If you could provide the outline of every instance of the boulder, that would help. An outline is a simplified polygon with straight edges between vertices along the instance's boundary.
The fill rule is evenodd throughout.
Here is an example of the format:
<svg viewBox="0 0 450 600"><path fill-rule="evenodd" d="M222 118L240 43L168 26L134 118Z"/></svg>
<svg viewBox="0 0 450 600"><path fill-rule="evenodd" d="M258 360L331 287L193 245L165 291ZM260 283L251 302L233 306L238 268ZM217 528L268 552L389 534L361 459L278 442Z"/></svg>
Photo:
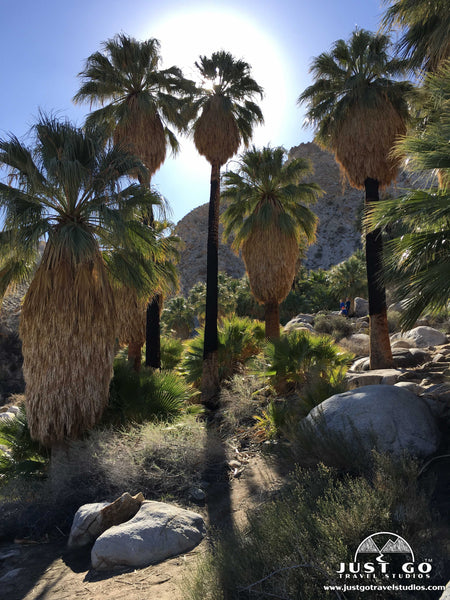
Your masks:
<svg viewBox="0 0 450 600"><path fill-rule="evenodd" d="M394 384L394 385L410 391L417 395L420 395L423 391L424 393L424 388L418 384L414 382L410 381L400 381Z"/></svg>
<svg viewBox="0 0 450 600"><path fill-rule="evenodd" d="M439 600L450 600L450 581L449 581L446 586L444 591L440 597L439 596Z"/></svg>
<svg viewBox="0 0 450 600"><path fill-rule="evenodd" d="M356 317L363 317L367 315L368 315L369 309L369 305L368 300L358 297L356 297L354 301L354 311L353 315Z"/></svg>
<svg viewBox="0 0 450 600"><path fill-rule="evenodd" d="M369 343L370 339L369 335L362 333L357 333L351 335L348 337L341 339L339 343L345 348L348 349L356 354L363 356L367 356L369 352Z"/></svg>
<svg viewBox="0 0 450 600"><path fill-rule="evenodd" d="M190 550L200 543L205 534L205 527L203 519L199 514L164 503L152 501L144 501L138 513L129 521L120 525L112 527L98 537L91 551L92 568L99 570L110 569L117 566L143 567Z"/></svg>
<svg viewBox="0 0 450 600"><path fill-rule="evenodd" d="M447 341L446 335L440 331L431 327L425 326L419 326L404 333L403 337L408 340L412 340L416 347L421 348L445 344Z"/></svg>
<svg viewBox="0 0 450 600"><path fill-rule="evenodd" d="M126 492L113 502L103 502L87 504L80 507L76 513L73 521L68 542L70 548L82 547L90 544L100 535L105 531L112 526L121 524L129 520L138 512L144 499L142 493L132 496Z"/></svg>
<svg viewBox="0 0 450 600"><path fill-rule="evenodd" d="M314 331L313 330L314 315L303 314L299 314L288 322L284 327L284 331L287 332L294 330L306 328L310 331Z"/></svg>
<svg viewBox="0 0 450 600"><path fill-rule="evenodd" d="M340 435L346 440L351 440L358 436L358 442L368 452L374 447L381 452L388 452L398 456L406 452L412 456L426 457L436 452L439 442L439 432L434 418L425 402L413 393L398 386L389 386L370 385L355 390L335 395L326 400L312 410L303 422L320 438L334 434Z"/></svg>
<svg viewBox="0 0 450 600"><path fill-rule="evenodd" d="M374 370L370 370L358 373L348 372L346 378L350 389L353 389L365 386L374 385L394 385L398 380L400 376L404 372L394 369L378 369Z"/></svg>
<svg viewBox="0 0 450 600"><path fill-rule="evenodd" d="M396 338L391 337L391 342L392 340L391 347L393 349L404 348L408 349L413 347L414 345L412 341L404 339L399 338L395 339Z"/></svg>

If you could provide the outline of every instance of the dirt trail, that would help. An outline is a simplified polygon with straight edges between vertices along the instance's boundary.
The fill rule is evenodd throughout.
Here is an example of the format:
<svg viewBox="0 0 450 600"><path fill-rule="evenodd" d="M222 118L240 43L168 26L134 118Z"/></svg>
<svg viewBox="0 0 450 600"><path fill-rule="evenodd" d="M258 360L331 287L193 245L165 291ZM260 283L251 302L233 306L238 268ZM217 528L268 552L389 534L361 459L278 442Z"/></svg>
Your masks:
<svg viewBox="0 0 450 600"><path fill-rule="evenodd" d="M89 552L85 550L67 552L66 540L53 543L25 545L16 544L0 546L0 556L12 551L16 554L0 562L0 600L124 600L183 600L182 584L188 574L192 571L199 556L208 550L208 536L198 547L188 553L145 568L135 570L123 569L114 572L102 573L90 570ZM230 519L236 524L241 525L245 522L246 511L259 504L266 493L278 489L282 482L282 477L277 473L274 463L255 453L250 458L239 478L233 478L229 482L212 484L208 490L207 505L196 509L203 514L208 525L215 527L220 523L229 523Z"/></svg>

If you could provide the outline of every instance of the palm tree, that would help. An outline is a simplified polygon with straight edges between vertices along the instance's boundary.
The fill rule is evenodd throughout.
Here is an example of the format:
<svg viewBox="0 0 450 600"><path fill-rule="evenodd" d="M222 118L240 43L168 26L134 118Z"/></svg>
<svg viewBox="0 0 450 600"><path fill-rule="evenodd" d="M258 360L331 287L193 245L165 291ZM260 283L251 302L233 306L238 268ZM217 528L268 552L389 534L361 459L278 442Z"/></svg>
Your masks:
<svg viewBox="0 0 450 600"><path fill-rule="evenodd" d="M412 69L423 69L434 72L445 59L450 57L450 12L447 0L395 0L384 0L385 4L389 5L384 16L382 25L387 29L397 25L402 29L403 33L397 45L400 55L408 61Z"/></svg>
<svg viewBox="0 0 450 600"><path fill-rule="evenodd" d="M0 203L5 219L0 239L0 283L4 290L13 280L30 273L40 256L37 250L40 240L46 239L45 250L30 285L23 304L20 327L23 348L27 411L31 435L45 445L53 446L67 438L75 438L99 419L108 399L116 331L116 310L108 265L102 255L102 250L112 255L117 248L127 259L128 282L134 281L148 289L154 284L155 277L151 265L132 257L139 257L139 248L152 247L154 234L134 217L136 212L152 206L149 191L136 184L122 186L123 178L136 171L146 177L145 167L135 156L107 142L107 135L101 127L85 131L51 117L42 116L34 129L34 147L29 148L13 136L0 141L0 164L9 171L9 185L0 182Z"/></svg>
<svg viewBox="0 0 450 600"><path fill-rule="evenodd" d="M249 278L251 290L256 299L265 306L265 318L266 338L276 338L280 337L279 305L286 297L291 289L298 266L299 249L302 239L306 238L309 243L314 242L317 218L304 204L315 200L322 191L317 184L303 182L305 176L311 173L311 167L307 160L297 159L287 162L285 150L281 147L275 148L266 147L261 150L253 148L241 156L238 172L228 172L224 174L225 188L222 196L231 202L222 216L225 224L224 235L234 234L233 246L236 251L242 250L242 255Z"/></svg>
<svg viewBox="0 0 450 600"><path fill-rule="evenodd" d="M390 41L388 36L357 29L352 35L348 43L341 39L334 43L331 52L323 53L314 59L311 68L315 82L300 95L299 103L307 102L307 119L315 128L317 142L326 148L332 150L339 165L353 187L365 190L366 204L379 201L379 188L387 185L395 179L400 161L391 156L390 152L397 138L406 132L405 123L408 117L407 95L413 88L409 82L395 79L404 71L405 63L389 56ZM370 364L372 369L390 367L393 363L389 337L382 258L383 250L381 230L377 229L366 233L366 260L368 283L370 326Z"/></svg>
<svg viewBox="0 0 450 600"><path fill-rule="evenodd" d="M388 271L396 290L397 296L404 301L405 311L400 319L404 328L411 327L425 310L436 311L448 308L450 293L450 214L450 154L448 149L450 136L450 61L446 61L436 73L429 73L425 79L423 90L426 100L424 106L427 117L424 131L414 131L398 142L395 151L398 155L407 157L407 168L421 177L422 181L432 181L431 188L411 190L395 201L384 201L372 207L367 216L369 227L404 226L406 231L388 243ZM438 174L439 187L435 184L434 173Z"/></svg>
<svg viewBox="0 0 450 600"><path fill-rule="evenodd" d="M220 181L220 169L238 150L242 141L246 147L250 141L254 125L263 122L262 112L253 99L256 95L262 98L263 90L250 75L250 65L242 60L237 60L228 52L220 51L212 54L210 58L203 56L195 64L204 82L204 89L198 90L197 98L191 107L194 123L194 142L199 153L207 159L211 166L211 180L208 225L207 256L207 284L202 391L202 398L205 403L212 401L218 393L219 385L217 354L218 346L217 321L218 305L218 264Z"/></svg>
<svg viewBox="0 0 450 600"><path fill-rule="evenodd" d="M328 277L332 289L336 297L349 297L351 302L349 314L354 313L354 300L356 296L367 297L367 275L364 254L362 250L357 250L354 254L344 261L334 266L329 270Z"/></svg>
<svg viewBox="0 0 450 600"><path fill-rule="evenodd" d="M182 72L175 66L165 69L159 69L161 59L159 41L153 38L141 42L124 34L119 34L103 43L103 52L96 52L88 58L84 69L80 74L82 84L73 101L103 105L87 117L87 124L96 123L107 124L115 141L126 146L141 159L148 170L144 181L140 172L135 173L142 183L150 187L150 178L164 162L168 145L175 153L178 149L178 142L170 126L182 131L187 124L183 116L184 97L192 90L193 84L182 76ZM146 365L155 368L160 368L160 313L162 306L161 294L155 294L147 309L147 344ZM140 364L142 343L136 341L128 348L136 365ZM153 225L153 211L147 217L148 224ZM131 302L138 303L136 296Z"/></svg>

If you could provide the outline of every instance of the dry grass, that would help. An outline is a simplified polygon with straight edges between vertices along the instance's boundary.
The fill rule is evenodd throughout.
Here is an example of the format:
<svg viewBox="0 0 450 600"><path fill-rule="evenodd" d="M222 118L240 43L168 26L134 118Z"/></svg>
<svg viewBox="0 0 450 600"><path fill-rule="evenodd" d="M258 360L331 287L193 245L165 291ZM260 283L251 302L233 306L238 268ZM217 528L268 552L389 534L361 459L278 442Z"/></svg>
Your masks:
<svg viewBox="0 0 450 600"><path fill-rule="evenodd" d="M46 446L66 437L75 438L98 421L108 400L109 388L112 371L115 330L115 306L112 292L100 253L95 254L91 261L75 264L72 257L62 256L49 241L46 247L42 261L25 297L21 318L20 333L23 343L22 350L24 358L23 370L26 383L27 413L31 436Z"/></svg>
<svg viewBox="0 0 450 600"><path fill-rule="evenodd" d="M275 224L271 224L266 228L259 228L252 232L242 245L242 255L249 278L251 291L260 303L279 303L285 299L291 289L296 272L296 268L299 251L298 241L294 235L288 236Z"/></svg>
<svg viewBox="0 0 450 600"><path fill-rule="evenodd" d="M364 182L366 178L377 179L381 186L387 186L395 179L399 165L399 160L391 156L391 151L397 138L406 133L405 123L390 102L386 100L382 107L367 109L356 107L352 109L351 113L343 123L332 144L336 160L344 174L348 178L350 185L359 189L364 189Z"/></svg>
<svg viewBox="0 0 450 600"><path fill-rule="evenodd" d="M226 98L219 96L212 96L207 102L203 108L200 116L194 126L194 142L198 152L206 158L210 164L217 163L221 166L238 151L240 143L240 136L238 127L234 116L224 104Z"/></svg>

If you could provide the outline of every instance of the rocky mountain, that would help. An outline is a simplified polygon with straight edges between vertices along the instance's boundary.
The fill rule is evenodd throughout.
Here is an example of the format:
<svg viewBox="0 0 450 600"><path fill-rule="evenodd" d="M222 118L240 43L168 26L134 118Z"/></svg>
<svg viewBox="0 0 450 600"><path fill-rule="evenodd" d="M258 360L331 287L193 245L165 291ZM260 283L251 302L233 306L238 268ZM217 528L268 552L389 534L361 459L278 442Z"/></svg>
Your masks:
<svg viewBox="0 0 450 600"><path fill-rule="evenodd" d="M311 180L317 182L326 193L311 208L319 218L319 222L316 241L308 250L305 265L308 269L328 268L343 261L361 246L360 222L364 203L364 192L350 187L343 179L333 155L323 150L313 143L305 143L290 149L289 158L307 158L311 160L314 170ZM195 283L206 280L206 256L208 205L206 204L191 211L177 224L177 233L184 243L179 266L182 293L186 294ZM241 257L236 256L227 244L221 243L219 249L219 269L231 276L239 278L246 272ZM407 177L402 173L397 184L399 188L412 185ZM389 189L388 193L395 193L395 189Z"/></svg>

